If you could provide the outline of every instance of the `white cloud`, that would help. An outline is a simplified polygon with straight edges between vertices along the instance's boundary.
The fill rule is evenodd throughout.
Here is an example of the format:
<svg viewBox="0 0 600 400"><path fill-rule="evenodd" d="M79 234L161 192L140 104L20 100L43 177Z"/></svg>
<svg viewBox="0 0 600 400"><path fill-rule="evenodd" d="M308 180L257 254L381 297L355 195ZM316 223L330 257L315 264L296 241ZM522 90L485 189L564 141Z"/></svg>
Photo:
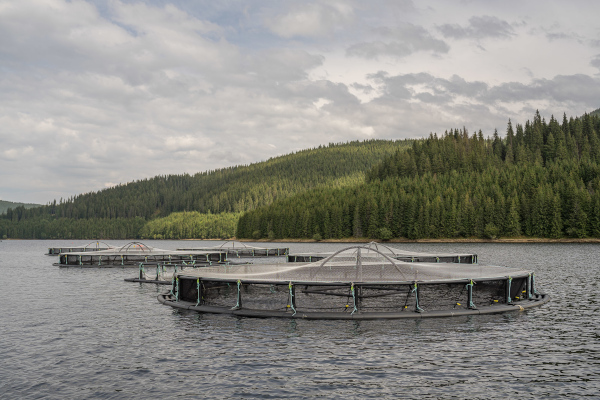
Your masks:
<svg viewBox="0 0 600 400"><path fill-rule="evenodd" d="M510 38L515 36L514 30L509 23L494 16L482 15L484 16L474 16L470 18L467 26L462 26L458 24L444 24L438 27L438 30L443 33L446 37L450 37L458 39L463 39L467 38L474 39L497 38Z"/></svg>
<svg viewBox="0 0 600 400"><path fill-rule="evenodd" d="M590 64L596 68L600 70L600 54L598 54L591 60Z"/></svg>
<svg viewBox="0 0 600 400"><path fill-rule="evenodd" d="M351 45L347 50L347 55L368 58L377 58L381 56L405 57L420 51L430 51L434 53L447 53L450 47L443 41L432 36L427 30L422 27L407 23L392 28L386 27L381 27L373 30L373 32L384 39L367 42L362 42Z"/></svg>
<svg viewBox="0 0 600 400"><path fill-rule="evenodd" d="M330 35L336 31L342 29L354 20L354 10L348 3L340 1L317 2L297 3L292 5L290 9L280 14L268 17L265 21L265 25L274 33L284 38L305 37L309 37L316 38Z"/></svg>
<svg viewBox="0 0 600 400"><path fill-rule="evenodd" d="M0 199L40 203L160 174L194 172L254 162L320 144L358 139L418 137L465 125L471 130L503 131L508 119L522 123L538 107L542 113L576 115L598 108L596 97L599 88L597 30L594 17L599 7L587 4L587 13L575 13L576 6L560 14L557 2L455 3L433 0L422 2L398 1L352 2L213 2L101 0L0 0ZM455 31L446 37L436 28L446 25Z"/></svg>

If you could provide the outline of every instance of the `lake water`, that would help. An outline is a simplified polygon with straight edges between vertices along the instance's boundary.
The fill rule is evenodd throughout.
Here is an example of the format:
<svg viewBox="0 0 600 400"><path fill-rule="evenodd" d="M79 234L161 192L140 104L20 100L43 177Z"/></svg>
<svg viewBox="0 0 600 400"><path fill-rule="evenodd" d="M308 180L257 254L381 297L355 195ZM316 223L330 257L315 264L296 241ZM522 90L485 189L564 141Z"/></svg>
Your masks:
<svg viewBox="0 0 600 400"><path fill-rule="evenodd" d="M324 398L328 399L407 398L505 399L510 398L600 398L600 244L391 244L401 249L428 252L477 252L480 263L526 268L535 271L537 288L552 295L551 303L525 312L497 315L418 320L378 321L316 321L243 318L178 311L158 303L156 297L166 286L123 282L136 274L137 269L100 269L60 268L51 265L58 259L44 255L48 247L84 245L90 241L1 241L0 246L0 399L47 399L250 398ZM343 248L348 244L288 244L292 252L331 251ZM145 241L153 247L171 249L201 242ZM203 244L213 246L223 243L210 241ZM120 246L126 241L106 241Z"/></svg>

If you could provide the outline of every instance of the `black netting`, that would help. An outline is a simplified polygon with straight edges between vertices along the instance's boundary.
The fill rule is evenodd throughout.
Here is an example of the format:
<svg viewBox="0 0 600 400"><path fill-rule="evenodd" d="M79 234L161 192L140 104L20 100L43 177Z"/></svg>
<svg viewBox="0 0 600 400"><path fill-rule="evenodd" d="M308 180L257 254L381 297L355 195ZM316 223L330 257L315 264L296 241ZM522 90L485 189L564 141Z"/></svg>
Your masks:
<svg viewBox="0 0 600 400"><path fill-rule="evenodd" d="M348 285L293 285L295 300L293 305L290 301L290 289L288 285L248 283L240 284L241 296L241 304L245 309L279 311L292 310L292 304L297 312L350 312L357 311L363 313L386 313L417 310L417 300L416 295L418 291L418 309L425 311L457 310L469 308L467 283L450 283L420 284L415 292L414 284ZM230 308L238 305L238 286L236 282L201 282L202 304ZM473 307L506 303L506 280L474 282L472 297ZM179 278L180 300L192 302L197 302L197 280L190 278ZM517 293L528 280L519 278L518 280L513 279L510 289Z"/></svg>

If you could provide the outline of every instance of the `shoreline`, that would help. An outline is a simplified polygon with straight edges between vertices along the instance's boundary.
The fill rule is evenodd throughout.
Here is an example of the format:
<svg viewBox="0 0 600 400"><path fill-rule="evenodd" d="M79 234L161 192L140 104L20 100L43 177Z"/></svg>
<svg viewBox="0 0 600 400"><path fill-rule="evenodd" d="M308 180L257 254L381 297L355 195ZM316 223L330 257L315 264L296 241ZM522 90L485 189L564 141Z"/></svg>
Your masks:
<svg viewBox="0 0 600 400"><path fill-rule="evenodd" d="M147 240L151 241L155 240L170 241L232 241L262 243L368 243L372 242L383 243L547 243L551 244L562 243L577 243L600 244L600 238L561 238L557 239L543 238L508 238L490 239L468 238L451 238L429 239L416 239L412 240L404 238L398 238L386 240L363 238L325 239L318 241L311 239L299 239L295 238L283 239L238 239L234 238L224 239L199 239L195 238L181 239L112 239L108 238L98 239L81 239L77 238L63 239L19 239L7 238L0 241L27 240L65 240L69 241L82 240L125 240L140 241Z"/></svg>
<svg viewBox="0 0 600 400"><path fill-rule="evenodd" d="M350 238L346 239L326 239L318 241L311 239L276 239L272 240L264 239L235 239L241 242L271 242L276 243L280 242L297 243L368 243L372 242L383 243L547 243L551 244L560 243L581 243L600 244L600 238L563 238L557 239L535 238L510 238L490 239L464 238L426 239L417 239L413 240L401 238L392 239L384 241L378 239L356 238Z"/></svg>

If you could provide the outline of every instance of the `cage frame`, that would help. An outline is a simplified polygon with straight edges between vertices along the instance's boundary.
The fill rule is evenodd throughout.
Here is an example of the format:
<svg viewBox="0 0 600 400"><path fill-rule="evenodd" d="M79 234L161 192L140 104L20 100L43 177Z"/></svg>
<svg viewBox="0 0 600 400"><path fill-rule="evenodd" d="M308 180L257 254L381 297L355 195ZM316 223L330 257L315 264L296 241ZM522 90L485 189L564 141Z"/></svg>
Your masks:
<svg viewBox="0 0 600 400"><path fill-rule="evenodd" d="M178 309L184 309L204 313L228 314L249 317L276 317L280 318L361 320L442 317L464 315L474 315L521 311L547 303L550 299L549 295L537 292L533 272L514 270L515 273L485 276L475 278L431 279L381 280L359 280L349 281L261 279L257 277L250 278L215 276L201 276L200 270L195 274L180 273L174 277L171 290L158 296L158 302ZM337 295L333 291L342 288L348 289L352 294L353 304L345 307L351 310L339 311L306 311L298 301L295 290L304 285L305 290L309 287L318 287L322 290L333 290L328 295ZM414 302L409 309L406 305L397 311L366 311L361 308L362 292L369 289L388 290L393 287L404 287L413 289L409 294L414 293ZM464 299L465 307L460 303L456 303L460 308L437 310L422 309L419 304L420 291L437 285L455 286L464 285L466 290ZM244 305L243 289L247 291L253 286L257 287L267 285L280 287L288 286L289 290L288 304L285 310L249 308ZM210 304L203 299L207 284L211 283L237 287L236 303L234 307ZM504 299L496 303L477 305L473 303L474 285L485 283L502 282L494 287L496 291L500 290L504 291ZM363 246L352 246L338 251L321 261L305 265L309 266L318 273L318 269L324 266L337 255L345 251L357 249L357 268L361 268L361 249L374 251ZM182 294L182 287L196 283L196 301ZM405 263L393 259L376 250L392 265ZM392 293L372 295L371 297L392 295Z"/></svg>

